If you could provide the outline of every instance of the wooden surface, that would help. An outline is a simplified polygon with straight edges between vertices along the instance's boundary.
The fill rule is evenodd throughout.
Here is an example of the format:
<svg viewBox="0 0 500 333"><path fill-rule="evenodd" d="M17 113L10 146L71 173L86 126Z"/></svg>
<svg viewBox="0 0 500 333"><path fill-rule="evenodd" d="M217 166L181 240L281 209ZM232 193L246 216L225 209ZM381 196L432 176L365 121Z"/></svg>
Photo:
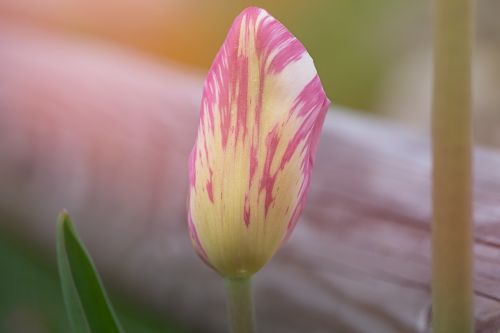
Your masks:
<svg viewBox="0 0 500 333"><path fill-rule="evenodd" d="M225 327L223 282L195 256L188 239L185 218L187 178L187 155L193 143L201 91L201 76L189 70L161 63L102 42L80 40L5 22L0 24L0 211L4 212L0 230L16 229L46 249L53 249L55 216L63 206L71 212L108 285L128 292L145 306L174 317L196 331L223 332ZM393 124L350 112L333 109L327 117L317 158L310 194L302 220L288 243L255 278L257 310L260 332L367 332L372 333L425 332L428 327L430 300L430 195L429 188L430 156L428 140ZM477 149L475 168L476 275L475 281L477 332L497 332L500 327L500 152Z"/></svg>

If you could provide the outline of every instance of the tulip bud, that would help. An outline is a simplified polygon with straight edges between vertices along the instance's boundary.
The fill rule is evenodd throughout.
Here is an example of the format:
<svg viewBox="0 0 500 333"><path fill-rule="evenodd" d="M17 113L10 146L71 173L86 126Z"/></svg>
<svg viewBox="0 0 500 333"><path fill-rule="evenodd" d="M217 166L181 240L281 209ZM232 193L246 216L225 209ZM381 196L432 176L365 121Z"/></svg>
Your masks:
<svg viewBox="0 0 500 333"><path fill-rule="evenodd" d="M242 278L251 276L267 263L293 229L303 208L321 128L330 102L326 96L311 58L302 44L279 22L261 8L246 8L234 21L227 36L212 65L205 81L197 138L189 160L190 188L188 214L189 231L194 247L201 258L221 275L228 278Z"/></svg>

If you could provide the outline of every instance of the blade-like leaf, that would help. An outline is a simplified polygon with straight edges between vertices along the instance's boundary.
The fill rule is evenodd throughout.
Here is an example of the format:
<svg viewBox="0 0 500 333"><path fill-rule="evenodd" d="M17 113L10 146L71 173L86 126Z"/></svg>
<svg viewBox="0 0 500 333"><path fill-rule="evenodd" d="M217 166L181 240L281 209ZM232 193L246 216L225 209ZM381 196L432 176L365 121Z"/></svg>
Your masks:
<svg viewBox="0 0 500 333"><path fill-rule="evenodd" d="M57 255L59 272L64 300L71 327L74 333L118 333L122 332L121 326L116 317L101 281L90 256L79 238L67 212L63 210L58 217L57 232Z"/></svg>

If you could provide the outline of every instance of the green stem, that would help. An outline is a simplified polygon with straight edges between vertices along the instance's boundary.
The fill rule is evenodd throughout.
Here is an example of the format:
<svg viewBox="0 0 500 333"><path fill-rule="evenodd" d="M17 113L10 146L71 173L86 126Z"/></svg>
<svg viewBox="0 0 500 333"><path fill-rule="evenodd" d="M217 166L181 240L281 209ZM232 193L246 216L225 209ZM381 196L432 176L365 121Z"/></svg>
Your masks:
<svg viewBox="0 0 500 333"><path fill-rule="evenodd" d="M472 252L473 236L471 200L471 60L472 34L472 0L435 0L434 35L434 74L433 97L433 179L432 278L432 325L434 333L473 333L474 322L473 311L472 270L473 266Z"/></svg>
<svg viewBox="0 0 500 333"><path fill-rule="evenodd" d="M255 332L254 309L251 288L251 278L242 278L240 279L226 279L225 283L227 299L227 306L229 318L230 333L251 333Z"/></svg>

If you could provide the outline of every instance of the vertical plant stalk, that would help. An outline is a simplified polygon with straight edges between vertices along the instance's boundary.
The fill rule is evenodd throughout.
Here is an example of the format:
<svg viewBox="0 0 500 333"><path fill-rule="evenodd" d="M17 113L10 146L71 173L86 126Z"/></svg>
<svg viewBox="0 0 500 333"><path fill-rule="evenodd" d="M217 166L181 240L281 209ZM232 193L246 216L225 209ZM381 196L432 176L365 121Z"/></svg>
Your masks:
<svg viewBox="0 0 500 333"><path fill-rule="evenodd" d="M472 30L472 0L434 0L434 68L432 128L433 140L433 215L432 238L432 325L434 333L452 332L457 333L473 332L474 322L472 277L473 264L472 246L473 242L471 178L471 54L473 28Z"/></svg>
<svg viewBox="0 0 500 333"><path fill-rule="evenodd" d="M251 278L243 278L239 279L226 279L225 284L227 299L227 307L229 319L230 333L254 333L255 329L254 310L252 293L251 288Z"/></svg>

